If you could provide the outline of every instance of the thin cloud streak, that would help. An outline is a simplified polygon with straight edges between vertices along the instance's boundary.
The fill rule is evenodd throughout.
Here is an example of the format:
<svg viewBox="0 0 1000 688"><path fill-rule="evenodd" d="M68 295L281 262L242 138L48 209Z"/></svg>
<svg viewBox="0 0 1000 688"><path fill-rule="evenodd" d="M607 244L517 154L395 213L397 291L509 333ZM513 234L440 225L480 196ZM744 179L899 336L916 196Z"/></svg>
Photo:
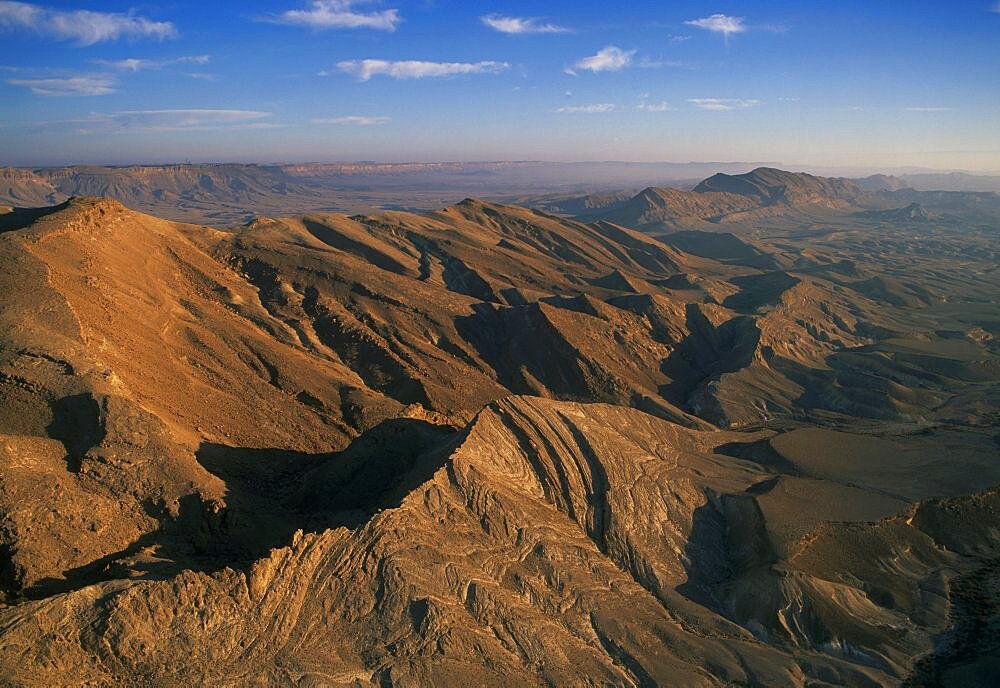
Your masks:
<svg viewBox="0 0 1000 688"><path fill-rule="evenodd" d="M86 97L108 95L116 92L114 79L103 77L80 76L67 78L27 79L13 79L6 81L10 85L28 87L35 95L60 97L79 96Z"/></svg>
<svg viewBox="0 0 1000 688"><path fill-rule="evenodd" d="M709 98L694 98L688 100L688 102L703 110L714 111L728 111L751 108L761 103L756 99L731 99Z"/></svg>
<svg viewBox="0 0 1000 688"><path fill-rule="evenodd" d="M391 118L382 116L376 117L352 115L333 118L320 118L311 120L311 124L326 124L346 126L346 125L361 126L373 126L385 124L391 121Z"/></svg>
<svg viewBox="0 0 1000 688"><path fill-rule="evenodd" d="M665 101L658 103L640 103L637 107L638 111L651 112L664 112L671 111L674 109L670 104Z"/></svg>
<svg viewBox="0 0 1000 688"><path fill-rule="evenodd" d="M260 18L266 22L280 24L305 26L315 29L372 29L393 32L402 21L398 8L371 12L361 12L354 10L355 6L363 3L356 0L314 0L309 3L308 9L286 11L277 16Z"/></svg>
<svg viewBox="0 0 1000 688"><path fill-rule="evenodd" d="M636 66L642 69L680 68L687 66L684 62L672 60L653 59L649 58L644 58L638 62Z"/></svg>
<svg viewBox="0 0 1000 688"><path fill-rule="evenodd" d="M575 113L592 114L612 112L617 108L614 104L606 103L595 104L576 106L567 106L556 108L553 112L560 113Z"/></svg>
<svg viewBox="0 0 1000 688"><path fill-rule="evenodd" d="M0 29L13 30L29 30L59 40L73 40L80 46L89 46L97 43L125 38L152 38L161 40L177 36L176 27L169 21L154 21L130 12L126 14L83 10L62 11L28 3L1 1L0 6Z"/></svg>
<svg viewBox="0 0 1000 688"><path fill-rule="evenodd" d="M549 23L543 23L537 18L530 18L506 16L495 14L480 17L483 24L501 33L520 35L525 34L542 34L565 33L571 31L566 27Z"/></svg>
<svg viewBox="0 0 1000 688"><path fill-rule="evenodd" d="M98 59L92 60L93 63L124 72L135 72L159 69L173 65L185 64L204 65L210 62L210 55L197 55L195 56L184 56L163 60L155 60L135 58L130 58L119 60L110 60Z"/></svg>
<svg viewBox="0 0 1000 688"><path fill-rule="evenodd" d="M167 131L224 128L265 129L277 128L282 125L259 121L272 115L268 112L232 109L160 109L158 110L136 110L102 113L96 113L82 124L95 128L115 130L148 131Z"/></svg>
<svg viewBox="0 0 1000 688"><path fill-rule="evenodd" d="M420 60L392 61L373 59L362 60L342 61L337 64L337 69L356 78L360 81L368 81L374 76L382 75L401 80L447 77L451 76L475 74L496 74L511 68L508 62L484 61L473 63L419 61Z"/></svg>

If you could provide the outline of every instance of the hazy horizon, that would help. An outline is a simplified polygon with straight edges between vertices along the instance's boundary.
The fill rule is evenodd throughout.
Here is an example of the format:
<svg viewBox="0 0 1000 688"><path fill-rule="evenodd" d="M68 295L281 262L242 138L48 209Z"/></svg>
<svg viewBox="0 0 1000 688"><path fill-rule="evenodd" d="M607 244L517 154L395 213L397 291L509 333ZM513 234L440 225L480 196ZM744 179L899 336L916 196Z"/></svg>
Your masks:
<svg viewBox="0 0 1000 688"><path fill-rule="evenodd" d="M705 168L692 170L686 177L680 169L667 172L678 175L671 180L676 182L698 180L717 172L735 174L763 167L834 177L860 178L881 174L890 176L962 174L987 178L1000 175L1000 168L981 170L911 166L900 167L882 166L816 165L778 161L708 160L689 160L681 161L589 160L567 161L556 160L488 159L461 160L443 159L420 160L398 159L321 159L306 160L285 159L185 159L138 160L117 162L99 161L73 161L45 164L12 164L0 159L0 167L5 166L26 169L52 169L76 167L106 167L110 168L161 167L184 165L204 165L217 166L234 165L268 167L343 165L407 166L434 165L522 165L582 167L587 166L611 166L651 168ZM593 182L598 185L611 184L608 188L620 188L621 184L616 185L596 177Z"/></svg>
<svg viewBox="0 0 1000 688"><path fill-rule="evenodd" d="M340 0L287 0L202 7L190 2L135 7L126 2L56 4L0 2L0 140L6 165L25 166L199 162L518 161L659 163L682 160L765 160L796 168L889 170L913 168L980 173L1000 171L1000 91L986 87L1000 68L1000 6L990 0L886 6L857 3L802 2L788 8L764 2L696 2L666 8L655 2L631 2L609 19L602 4L560 2L479 4Z"/></svg>

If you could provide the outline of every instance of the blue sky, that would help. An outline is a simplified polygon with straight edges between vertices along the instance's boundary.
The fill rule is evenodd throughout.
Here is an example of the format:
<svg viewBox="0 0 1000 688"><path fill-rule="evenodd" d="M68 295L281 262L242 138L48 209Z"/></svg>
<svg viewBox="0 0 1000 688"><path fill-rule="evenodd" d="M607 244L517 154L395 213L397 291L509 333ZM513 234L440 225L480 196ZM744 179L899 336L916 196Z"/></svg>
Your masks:
<svg viewBox="0 0 1000 688"><path fill-rule="evenodd" d="M46 3L0 2L0 164L30 165L193 161L494 160L770 161L821 167L928 168L1000 171L1000 4L994 0L942 2L625 2L513 2L297 0L227 3L173 1L136 3L79 1Z"/></svg>

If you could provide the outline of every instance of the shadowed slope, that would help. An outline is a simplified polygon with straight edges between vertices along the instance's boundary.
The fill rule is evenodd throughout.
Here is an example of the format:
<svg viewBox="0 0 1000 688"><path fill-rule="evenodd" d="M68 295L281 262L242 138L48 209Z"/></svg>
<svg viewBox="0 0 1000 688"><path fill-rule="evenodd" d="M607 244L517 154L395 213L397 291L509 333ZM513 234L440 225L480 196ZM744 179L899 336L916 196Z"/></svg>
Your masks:
<svg viewBox="0 0 1000 688"><path fill-rule="evenodd" d="M804 540L791 563L780 565L769 545L764 516L746 489L768 477L752 464L711 454L717 443L735 440L733 434L693 432L629 409L516 397L487 407L443 455L431 478L357 529L294 536L291 546L274 551L245 573L184 574L172 580L130 586L108 583L42 603L30 603L3 613L0 651L7 680L18 680L22 666L38 667L39 652L51 656L46 672L109 681L141 674L156 682L284 682L295 676L331 681L509 684L575 683L587 676L613 685L754 683L791 685L820 680L845 686L890 682L905 672L915 654L930 647L930 635L947 622L940 611L919 610L903 597L948 570L973 570L970 555L945 551L930 530L937 506L921 507L920 518L859 527L865 546L887 562L898 542L911 543L907 564L891 582L874 562L858 581L824 558L858 547L830 541L843 535L836 526ZM954 502L950 518L965 518L972 503ZM81 637L63 631L106 619ZM46 619L53 631L40 634L30 619ZM869 594L869 580L887 590Z"/></svg>
<svg viewBox="0 0 1000 688"><path fill-rule="evenodd" d="M994 250L988 228L915 223L880 229L850 218L741 239L683 235L698 257L611 222L588 224L472 199L428 215L399 212L257 220L225 231L156 220L102 199L86 198L12 218L0 238L0 579L0 682L33 685L72 683L379 685L881 685L981 671L994 643L995 607L975 605L996 579L996 410L1000 377Z"/></svg>

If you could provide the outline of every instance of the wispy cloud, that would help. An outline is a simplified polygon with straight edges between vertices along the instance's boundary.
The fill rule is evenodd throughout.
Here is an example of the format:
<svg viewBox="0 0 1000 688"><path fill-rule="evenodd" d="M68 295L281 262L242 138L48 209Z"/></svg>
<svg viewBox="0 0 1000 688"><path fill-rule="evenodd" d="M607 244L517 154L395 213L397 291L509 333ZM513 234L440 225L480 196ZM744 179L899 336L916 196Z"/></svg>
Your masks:
<svg viewBox="0 0 1000 688"><path fill-rule="evenodd" d="M502 72L510 68L510 64L505 62L485 61L473 63L420 61L416 60L398 61L391 61L371 59L356 61L342 61L337 64L338 69L357 78L361 81L367 81L374 76L382 75L397 79L411 79L434 78L482 73L494 74Z"/></svg>
<svg viewBox="0 0 1000 688"><path fill-rule="evenodd" d="M630 65L636 52L635 50L625 51L612 45L599 50L595 55L583 58L565 71L574 76L577 70L588 70L593 72L610 71L618 71Z"/></svg>
<svg viewBox="0 0 1000 688"><path fill-rule="evenodd" d="M286 11L276 16L264 17L260 20L274 23L305 26L317 29L333 29L338 28L353 29L364 28L393 32L402 21L398 8L367 12L355 10L355 5L364 4L369 0L312 0L306 9Z"/></svg>
<svg viewBox="0 0 1000 688"><path fill-rule="evenodd" d="M990 9L990 11L997 13L1000 13L1000 0L998 0L998 1L994 3Z"/></svg>
<svg viewBox="0 0 1000 688"><path fill-rule="evenodd" d="M591 114L613 112L616 108L615 104L605 103L594 104L575 106L567 106L555 108L554 112L561 113L580 113Z"/></svg>
<svg viewBox="0 0 1000 688"><path fill-rule="evenodd" d="M96 76L79 76L66 78L20 79L12 79L6 82L12 85L28 87L35 95L50 96L96 96L107 95L115 92L115 80L106 77Z"/></svg>
<svg viewBox="0 0 1000 688"><path fill-rule="evenodd" d="M727 111L750 108L758 105L760 101L756 99L731 99L709 98L695 98L687 100L700 109L712 111Z"/></svg>
<svg viewBox="0 0 1000 688"><path fill-rule="evenodd" d="M486 25L501 33L514 34L540 34L563 33L570 31L567 27L549 23L543 23L539 18L532 18L505 16L496 14L492 14L481 17L481 21Z"/></svg>
<svg viewBox="0 0 1000 688"><path fill-rule="evenodd" d="M162 40L177 35L176 27L170 22L151 20L133 13L113 13L85 10L59 10L28 3L1 1L0 6L0 29L13 30L26 29L60 40L74 40L81 46L89 46L100 42L116 40L120 38L153 38Z"/></svg>
<svg viewBox="0 0 1000 688"><path fill-rule="evenodd" d="M673 60L654 59L646 57L641 59L636 66L643 69L677 68L686 66L684 62Z"/></svg>
<svg viewBox="0 0 1000 688"><path fill-rule="evenodd" d="M744 22L744 18L725 15L725 14L718 13L709 16L697 19L686 21L685 24L716 33L721 33L727 41L731 34L736 34L745 32L747 28Z"/></svg>
<svg viewBox="0 0 1000 688"><path fill-rule="evenodd" d="M158 110L136 110L105 113L95 113L88 119L78 123L90 129L144 131L169 131L226 128L263 129L280 127L280 125L261 121L272 115L268 112L232 109L160 109Z"/></svg>
<svg viewBox="0 0 1000 688"><path fill-rule="evenodd" d="M210 62L210 55L198 55L194 56L184 56L162 60L156 60L133 58L118 60L110 60L96 59L91 62L116 70L126 72L135 72L158 69L173 65L185 64L204 65Z"/></svg>
<svg viewBox="0 0 1000 688"><path fill-rule="evenodd" d="M388 117L375 117L351 115L334 118L321 118L310 120L314 124L350 125L357 126L372 126L386 124L392 120Z"/></svg>
<svg viewBox="0 0 1000 688"><path fill-rule="evenodd" d="M663 112L670 111L674 109L670 104L665 101L662 101L658 103L640 103L637 107L638 111L653 112Z"/></svg>
<svg viewBox="0 0 1000 688"><path fill-rule="evenodd" d="M913 106L902 108L906 111L911 112L926 112L930 113L937 112L944 112L954 110L950 107L930 106Z"/></svg>

